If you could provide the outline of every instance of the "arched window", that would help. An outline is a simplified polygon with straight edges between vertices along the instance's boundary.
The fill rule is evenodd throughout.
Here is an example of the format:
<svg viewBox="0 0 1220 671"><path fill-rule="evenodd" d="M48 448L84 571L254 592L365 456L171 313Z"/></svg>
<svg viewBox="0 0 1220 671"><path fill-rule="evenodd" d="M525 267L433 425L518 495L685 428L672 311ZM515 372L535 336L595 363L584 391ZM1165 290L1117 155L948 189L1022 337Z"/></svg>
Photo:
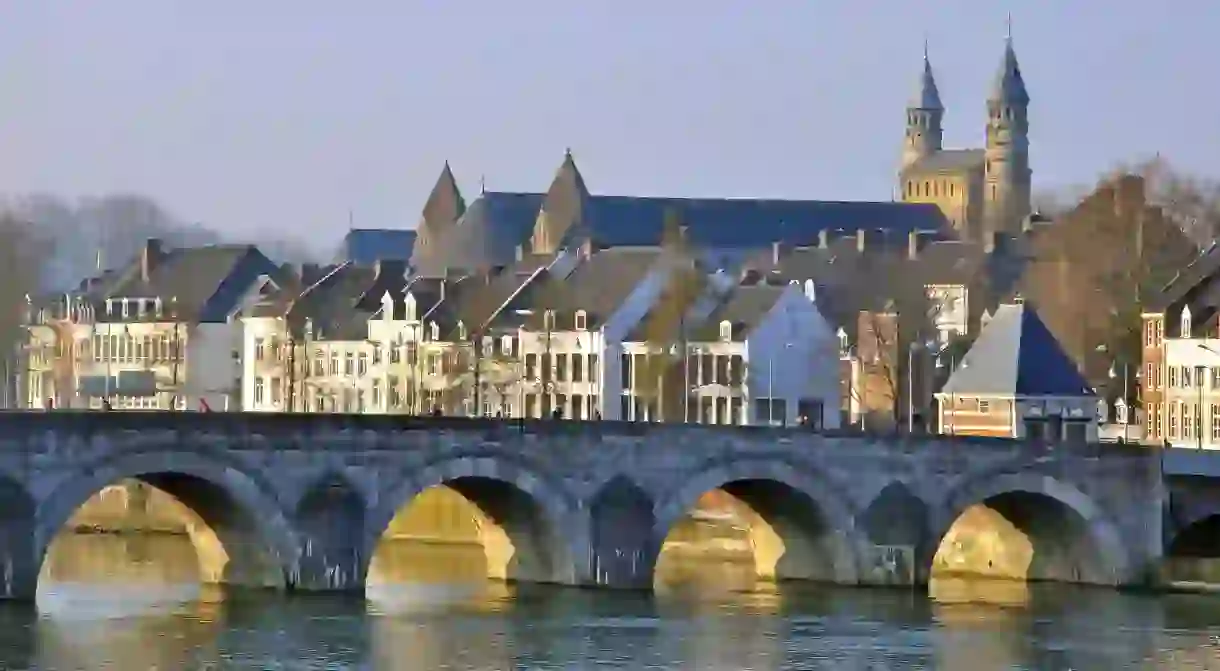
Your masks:
<svg viewBox="0 0 1220 671"><path fill-rule="evenodd" d="M732 341L732 326L730 322L726 320L721 322L719 327L720 333L720 338L725 341Z"/></svg>
<svg viewBox="0 0 1220 671"><path fill-rule="evenodd" d="M1191 312L1188 306L1184 306L1180 318L1180 337L1185 338L1189 338L1191 334Z"/></svg>
<svg viewBox="0 0 1220 671"><path fill-rule="evenodd" d="M431 322L429 326L430 326L430 339L434 341L439 341L439 325L435 322Z"/></svg>

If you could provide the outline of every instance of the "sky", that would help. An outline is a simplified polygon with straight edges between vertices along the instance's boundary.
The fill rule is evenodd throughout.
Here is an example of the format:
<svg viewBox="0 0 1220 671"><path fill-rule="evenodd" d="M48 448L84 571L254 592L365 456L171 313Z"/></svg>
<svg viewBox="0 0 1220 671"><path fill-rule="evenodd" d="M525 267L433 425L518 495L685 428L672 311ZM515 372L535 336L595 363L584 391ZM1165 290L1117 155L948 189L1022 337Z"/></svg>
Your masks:
<svg viewBox="0 0 1220 671"><path fill-rule="evenodd" d="M449 160L468 199L480 189L544 191L569 147L592 192L604 194L890 200L893 192L907 103L916 89L925 36L946 110L945 146L982 146L985 97L1002 55L1007 14L1031 98L1031 162L1038 191L1080 186L1113 166L1160 154L1185 172L1220 177L1219 3L1214 0L1108 1L832 0L581 0L258 0L0 0L0 193L47 192L70 197L136 192L153 198L180 217L233 235L255 232L312 242L337 242L352 221L358 227L412 228L444 161Z"/></svg>

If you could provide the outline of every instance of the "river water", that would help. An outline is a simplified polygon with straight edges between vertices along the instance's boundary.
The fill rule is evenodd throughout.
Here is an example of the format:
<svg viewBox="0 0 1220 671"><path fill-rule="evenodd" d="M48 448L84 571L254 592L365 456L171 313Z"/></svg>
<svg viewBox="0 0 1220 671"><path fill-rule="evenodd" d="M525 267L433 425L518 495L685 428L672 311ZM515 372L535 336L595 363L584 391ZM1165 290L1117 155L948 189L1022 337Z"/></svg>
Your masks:
<svg viewBox="0 0 1220 671"><path fill-rule="evenodd" d="M193 549L183 537L145 538L69 534L57 544L41 581L38 606L0 606L0 669L116 669L402 669L406 670L615 669L809 670L814 669L1220 669L1220 596L1139 596L1059 586L1030 590L1020 583L937 581L930 596L905 591L754 585L747 565L730 562L669 561L656 596L497 584L479 580L481 548L400 542L381 556L367 597L287 596L262 592L228 592L196 585Z"/></svg>

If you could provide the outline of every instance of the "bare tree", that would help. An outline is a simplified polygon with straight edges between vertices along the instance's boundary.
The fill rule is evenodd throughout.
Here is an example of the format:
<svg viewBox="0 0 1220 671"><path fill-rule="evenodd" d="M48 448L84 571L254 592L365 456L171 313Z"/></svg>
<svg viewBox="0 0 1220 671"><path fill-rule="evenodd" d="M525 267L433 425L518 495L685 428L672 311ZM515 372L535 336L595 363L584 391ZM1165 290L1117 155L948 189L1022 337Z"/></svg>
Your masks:
<svg viewBox="0 0 1220 671"><path fill-rule="evenodd" d="M664 235L662 243L663 261L669 274L666 286L642 324L642 339L647 348L644 359L645 365L636 375L636 395L648 399L663 421L677 421L685 417L684 406L689 395L688 383L689 349L687 341L687 313L707 288L708 279L693 260L685 231L676 212L670 210L666 215Z"/></svg>
<svg viewBox="0 0 1220 671"><path fill-rule="evenodd" d="M31 225L8 212L0 215L0 267L3 271L3 279L0 283L0 350L3 364L4 400L11 403L11 396L16 390L15 381L23 368L26 354L22 347L27 340L25 329L28 325L34 295L38 292L44 261L53 250L48 241L39 237ZM58 343L57 348L62 349L64 344Z"/></svg>
<svg viewBox="0 0 1220 671"><path fill-rule="evenodd" d="M1141 174L1126 171L1102 181L1096 189L1050 227L1040 231L1028 241L1024 273L1018 285L1021 295L1034 305L1044 322L1090 379L1100 380L1114 358L1127 362L1140 360L1140 314L1142 301L1156 294L1198 255L1198 247L1181 227L1191 209L1181 204L1206 201L1202 195L1178 195L1176 201L1157 196L1158 187ZM1184 180L1172 189L1176 193L1187 193Z"/></svg>

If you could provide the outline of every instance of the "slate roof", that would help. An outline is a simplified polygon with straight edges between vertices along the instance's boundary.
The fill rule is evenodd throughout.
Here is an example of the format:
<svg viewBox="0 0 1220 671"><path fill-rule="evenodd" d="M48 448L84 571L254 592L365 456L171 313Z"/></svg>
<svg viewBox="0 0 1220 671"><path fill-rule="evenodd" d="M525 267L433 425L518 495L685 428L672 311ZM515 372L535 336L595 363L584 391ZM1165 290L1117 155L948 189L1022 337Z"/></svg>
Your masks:
<svg viewBox="0 0 1220 671"><path fill-rule="evenodd" d="M697 342L708 342L720 340L720 323L727 320L732 326L733 339L739 341L747 339L749 335L771 312L789 286L785 284L769 284L761 284L736 286L724 302L713 311L704 322L690 332L690 340Z"/></svg>
<svg viewBox="0 0 1220 671"><path fill-rule="evenodd" d="M1000 306L939 393L972 396L1032 397L1045 396L1088 397L1095 395L1073 362L1029 304Z"/></svg>
<svg viewBox="0 0 1220 671"><path fill-rule="evenodd" d="M821 230L833 231L840 235L861 229L882 230L897 238L914 230L945 231L947 222L936 205L919 203L810 201L761 199L699 199L592 195L586 201L579 234L587 234L599 248L660 246L667 214L673 211L687 229L688 240L696 247L758 249L780 240L796 247L816 246ZM435 246L411 259L419 274L441 276L447 268L476 269L507 265L515 259L517 246L528 246L545 195L536 193L488 192L481 194Z"/></svg>
<svg viewBox="0 0 1220 671"><path fill-rule="evenodd" d="M408 262L411 257L416 238L416 232L412 230L392 229L351 229L343 239L336 261L341 263L347 261L362 265L369 265L385 260Z"/></svg>
<svg viewBox="0 0 1220 671"><path fill-rule="evenodd" d="M658 264L665 253L658 248L613 248L601 250L580 261L574 270L565 277L549 276L529 296L528 304L522 307L534 311L522 321L526 327L535 330L544 329L543 312L549 309L555 313L556 329L572 328L576 311L586 311L587 329L600 328L619 308Z"/></svg>
<svg viewBox="0 0 1220 671"><path fill-rule="evenodd" d="M412 257L412 264L418 274L426 276L443 276L449 269L477 270L510 264L515 259L517 246L527 244L543 201L543 195L534 193L484 192L470 205L455 225L440 233L440 240Z"/></svg>
<svg viewBox="0 0 1220 671"><path fill-rule="evenodd" d="M918 160L904 170L904 173L927 173L958 172L969 169L983 167L985 160L985 149L950 149L937 151Z"/></svg>
<svg viewBox="0 0 1220 671"><path fill-rule="evenodd" d="M164 315L197 322L214 323L227 321L260 276L267 276L280 285L287 284L291 276L252 245L215 245L165 250L158 241L152 239L135 258L122 268L104 273L100 278L84 281L82 289L74 294L77 299L92 306L97 322L130 322L139 319L134 312L124 317L117 311L109 316L106 312L105 301L109 298L161 298ZM148 278L143 275L143 257L148 256ZM148 313L145 320L157 320L155 313Z"/></svg>

